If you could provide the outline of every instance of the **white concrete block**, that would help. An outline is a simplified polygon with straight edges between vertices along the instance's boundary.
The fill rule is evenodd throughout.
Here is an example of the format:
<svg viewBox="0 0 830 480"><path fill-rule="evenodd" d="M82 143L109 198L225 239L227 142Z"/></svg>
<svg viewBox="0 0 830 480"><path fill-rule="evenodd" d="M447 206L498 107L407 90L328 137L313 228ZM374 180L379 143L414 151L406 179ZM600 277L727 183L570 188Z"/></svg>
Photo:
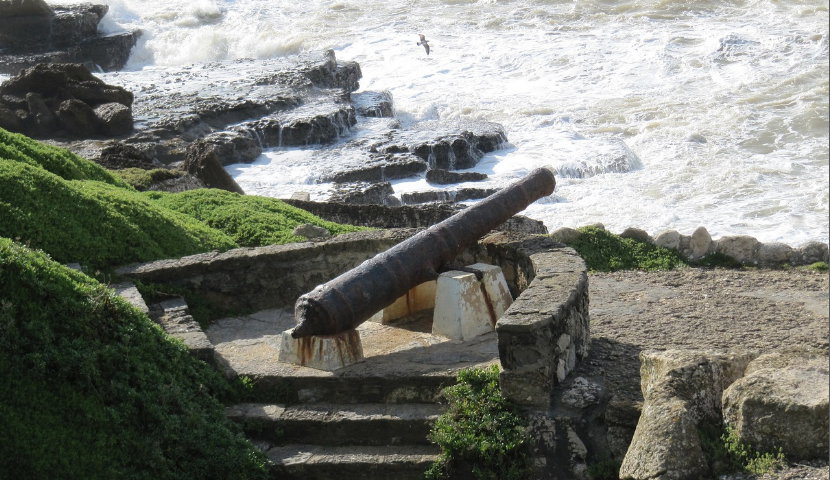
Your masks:
<svg viewBox="0 0 830 480"><path fill-rule="evenodd" d="M432 333L456 340L467 340L490 331L494 330L496 321L504 312L512 301L506 282L500 268L482 263L469 266L483 272L482 282L477 281L476 274L458 271L451 271L441 274L437 280Z"/></svg>
<svg viewBox="0 0 830 480"><path fill-rule="evenodd" d="M333 371L355 363L364 359L361 340L358 331L353 329L336 335L326 336L312 336L296 339L291 336L292 329L282 332L278 357L279 362L295 364L326 371Z"/></svg>

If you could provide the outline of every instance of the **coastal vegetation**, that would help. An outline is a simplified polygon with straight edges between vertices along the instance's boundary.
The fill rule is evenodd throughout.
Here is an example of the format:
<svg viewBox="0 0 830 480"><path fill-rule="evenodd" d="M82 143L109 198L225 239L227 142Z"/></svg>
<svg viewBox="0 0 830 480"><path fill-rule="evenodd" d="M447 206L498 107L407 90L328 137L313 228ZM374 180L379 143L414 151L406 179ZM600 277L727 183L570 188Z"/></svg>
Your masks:
<svg viewBox="0 0 830 480"><path fill-rule="evenodd" d="M296 241L291 229L305 222L324 227L334 234L359 228L330 223L275 200L211 190L185 194L140 193L119 175L64 150L0 129L0 294L0 432L0 471L12 478L258 479L266 477L265 458L224 415L223 402L238 401L239 390L209 365L191 356L183 344L167 336L158 325L95 279L61 264L76 261L90 270L110 271L121 264L238 247Z"/></svg>
<svg viewBox="0 0 830 480"><path fill-rule="evenodd" d="M531 470L529 453L530 443L525 420L516 407L503 396L498 384L499 371L496 365L486 369L476 368L461 370L457 376L457 384L443 390L442 395L448 402L448 410L438 418L430 434L430 439L442 449L439 459L426 474L427 479L434 480L456 478L469 478L470 473L479 480L518 480L527 478Z"/></svg>
<svg viewBox="0 0 830 480"><path fill-rule="evenodd" d="M581 235L573 241L568 243L584 259L589 270L607 272L630 269L655 270L668 270L686 265L686 263L676 251L628 238L621 237L596 226L586 226L578 229Z"/></svg>

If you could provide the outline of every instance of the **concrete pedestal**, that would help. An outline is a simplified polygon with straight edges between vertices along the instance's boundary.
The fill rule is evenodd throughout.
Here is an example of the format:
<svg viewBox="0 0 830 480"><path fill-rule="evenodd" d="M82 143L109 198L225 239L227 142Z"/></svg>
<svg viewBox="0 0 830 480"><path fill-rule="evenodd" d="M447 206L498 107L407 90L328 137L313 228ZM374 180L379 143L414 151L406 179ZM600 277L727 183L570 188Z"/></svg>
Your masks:
<svg viewBox="0 0 830 480"><path fill-rule="evenodd" d="M478 263L467 267L482 272L482 280L478 281L475 274L459 271L449 271L440 275L437 281L432 333L456 340L467 340L493 330L496 322L513 301L501 269L496 266Z"/></svg>
<svg viewBox="0 0 830 480"><path fill-rule="evenodd" d="M435 304L436 290L436 281L428 281L416 286L409 290L406 295L400 297L391 305L378 312L368 320L383 324L388 324L395 320L409 316L423 310L433 308Z"/></svg>
<svg viewBox="0 0 830 480"><path fill-rule="evenodd" d="M353 329L336 335L326 336L312 336L296 339L290 336L293 329L282 332L278 361L300 365L327 371L333 371L363 360L363 350L359 333Z"/></svg>

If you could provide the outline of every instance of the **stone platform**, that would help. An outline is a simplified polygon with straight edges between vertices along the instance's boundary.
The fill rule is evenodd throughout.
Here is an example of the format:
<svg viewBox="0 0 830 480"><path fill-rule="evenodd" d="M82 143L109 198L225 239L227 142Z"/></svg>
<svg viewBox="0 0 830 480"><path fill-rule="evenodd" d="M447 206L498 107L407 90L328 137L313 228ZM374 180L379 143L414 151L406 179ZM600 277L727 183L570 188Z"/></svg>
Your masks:
<svg viewBox="0 0 830 480"><path fill-rule="evenodd" d="M363 345L364 360L331 372L278 361L282 332L294 326L293 308L264 310L249 316L225 318L216 322L205 332L215 348L217 360L229 374L246 376L252 379L257 396L276 402L301 402L332 401L348 403L372 402L397 403L410 401L431 402L441 387L452 384L458 371L465 368L487 366L498 363L498 346L495 332L488 333L467 341L451 340L431 333L432 310L426 310L418 314L387 325L367 321L358 327Z"/></svg>

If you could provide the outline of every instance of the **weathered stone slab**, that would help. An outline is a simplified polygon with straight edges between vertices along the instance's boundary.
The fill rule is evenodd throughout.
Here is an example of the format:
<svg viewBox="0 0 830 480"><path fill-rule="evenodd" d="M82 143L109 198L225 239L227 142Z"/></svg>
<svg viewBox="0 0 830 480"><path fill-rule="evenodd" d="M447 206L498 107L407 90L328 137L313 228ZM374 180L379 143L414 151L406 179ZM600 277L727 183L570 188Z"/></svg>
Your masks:
<svg viewBox="0 0 830 480"><path fill-rule="evenodd" d="M773 452L780 448L788 458L799 459L828 458L828 402L829 392L828 359L825 352L796 352L765 354L749 364L746 375L732 384L723 394L723 414L725 423L733 427L740 438L758 451Z"/></svg>

